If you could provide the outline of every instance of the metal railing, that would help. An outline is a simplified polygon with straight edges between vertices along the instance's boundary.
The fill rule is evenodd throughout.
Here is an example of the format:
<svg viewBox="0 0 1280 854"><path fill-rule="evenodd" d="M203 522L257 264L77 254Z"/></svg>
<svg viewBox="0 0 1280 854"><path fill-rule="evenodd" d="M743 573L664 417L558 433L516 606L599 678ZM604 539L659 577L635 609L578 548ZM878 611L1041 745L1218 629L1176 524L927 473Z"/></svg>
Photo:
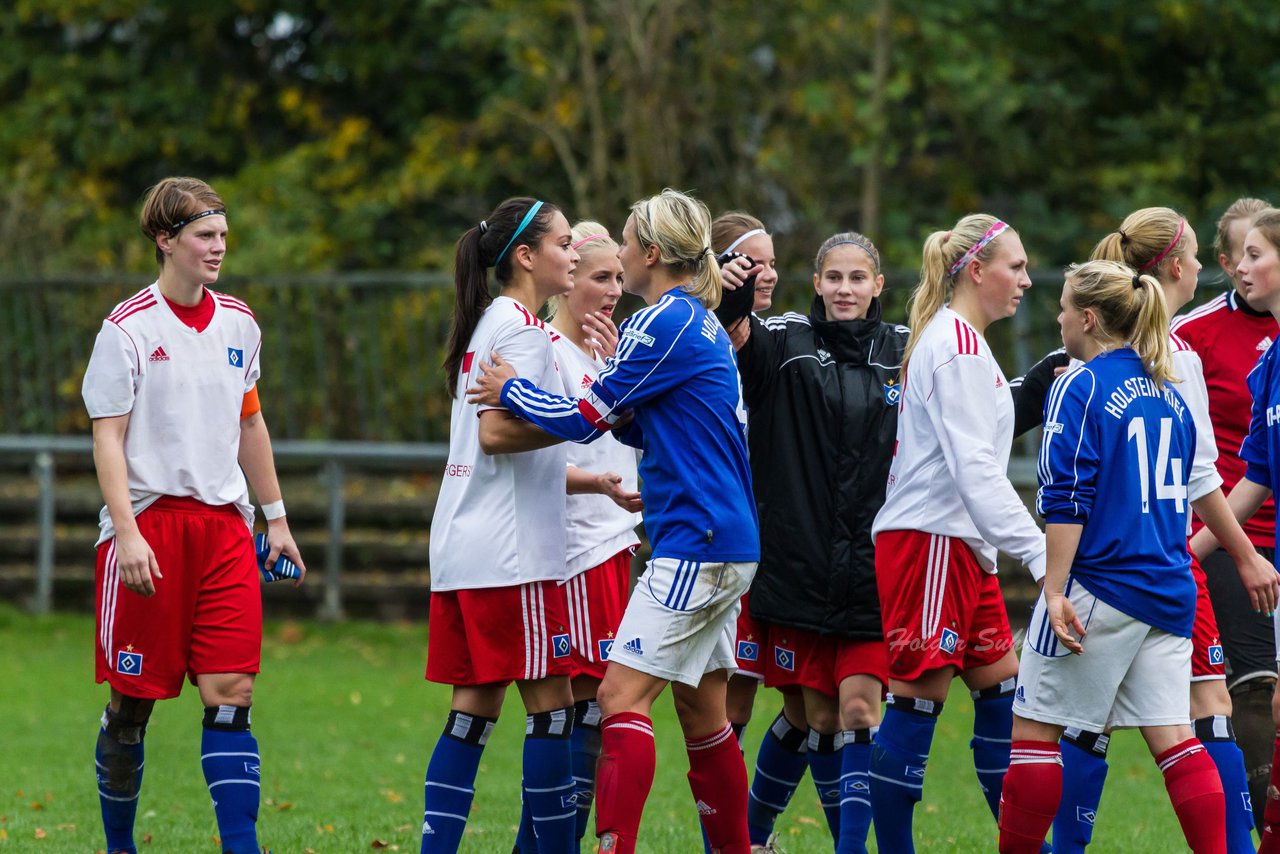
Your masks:
<svg viewBox="0 0 1280 854"><path fill-rule="evenodd" d="M342 553L346 514L344 487L347 469L355 465L363 469L394 468L424 470L441 469L447 459L448 445L441 443L399 443L352 441L315 441L281 440L273 442L274 455L279 460L321 465L327 494L326 511L326 540L323 595L317 613L319 619L338 620L344 615L342 587ZM35 590L28 607L36 613L46 613L52 608L53 597L55 534L56 456L92 457L92 442L88 436L36 436L0 434L0 456L30 458L38 492L36 511L38 534Z"/></svg>

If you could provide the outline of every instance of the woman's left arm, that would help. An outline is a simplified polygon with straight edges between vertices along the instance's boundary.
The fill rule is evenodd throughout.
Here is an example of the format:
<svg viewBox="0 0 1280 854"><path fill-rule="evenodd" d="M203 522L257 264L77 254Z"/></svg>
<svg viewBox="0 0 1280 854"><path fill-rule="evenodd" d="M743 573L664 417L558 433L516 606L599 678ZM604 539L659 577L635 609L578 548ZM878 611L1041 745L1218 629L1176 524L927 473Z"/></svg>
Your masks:
<svg viewBox="0 0 1280 854"><path fill-rule="evenodd" d="M242 419L238 456L239 462L258 500L264 507L281 501L282 497L274 462L274 458L269 433L261 412L258 411ZM306 568L288 525L287 516L282 515L267 521L270 552L265 562L268 569L274 566L278 555L283 554L297 565L301 574L294 583L295 587L301 584L306 574Z"/></svg>

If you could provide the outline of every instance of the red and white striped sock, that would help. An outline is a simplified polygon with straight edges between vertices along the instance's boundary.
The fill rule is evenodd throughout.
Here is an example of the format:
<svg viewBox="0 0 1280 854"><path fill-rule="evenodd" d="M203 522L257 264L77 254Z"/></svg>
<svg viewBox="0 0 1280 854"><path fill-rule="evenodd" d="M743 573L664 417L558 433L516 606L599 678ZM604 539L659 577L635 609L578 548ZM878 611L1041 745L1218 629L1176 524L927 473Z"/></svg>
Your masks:
<svg viewBox="0 0 1280 854"><path fill-rule="evenodd" d="M1156 762L1163 774L1170 799L1188 844L1195 854L1223 854L1227 852L1224 796L1220 777L1211 758L1197 739L1191 738L1179 744L1156 757Z"/></svg>
<svg viewBox="0 0 1280 854"><path fill-rule="evenodd" d="M618 854L634 853L642 811L654 779L656 758L651 718L637 713L623 712L604 717L601 723L601 752L598 760L595 801L597 812L597 836L615 835L612 851Z"/></svg>
<svg viewBox="0 0 1280 854"><path fill-rule="evenodd" d="M1011 744L1009 768L1004 779L999 814L999 851L1003 854L1038 854L1051 826L1061 798L1062 786L1062 759L1060 746L1055 742L1016 740Z"/></svg>
<svg viewBox="0 0 1280 854"><path fill-rule="evenodd" d="M749 854L751 848L747 823L748 782L743 757L731 726L726 724L724 728L708 736L685 740L690 763L689 782L710 847L724 854Z"/></svg>

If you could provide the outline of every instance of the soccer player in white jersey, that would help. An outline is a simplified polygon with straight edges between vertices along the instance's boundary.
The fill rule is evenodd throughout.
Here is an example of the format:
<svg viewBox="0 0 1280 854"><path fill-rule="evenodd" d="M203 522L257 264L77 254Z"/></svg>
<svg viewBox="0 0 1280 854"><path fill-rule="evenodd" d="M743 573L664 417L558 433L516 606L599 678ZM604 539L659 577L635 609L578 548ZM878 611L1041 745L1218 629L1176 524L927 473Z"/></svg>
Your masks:
<svg viewBox="0 0 1280 854"><path fill-rule="evenodd" d="M1227 851L1222 788L1216 767L1189 725L1189 683L1196 596L1186 545L1188 490L1198 437L1194 417L1175 387L1164 296L1156 279L1115 261L1093 261L1068 269L1059 318L1064 345L1072 357L1085 363L1057 379L1050 390L1039 462L1040 489L1036 505L1047 523L1047 575L1028 632L1014 706L1013 741L999 819L1001 852L1039 852L1057 808L1062 786L1062 761L1058 740L1067 726L1100 732L1104 727L1139 727L1160 769L1187 842L1196 854Z"/></svg>
<svg viewBox="0 0 1280 854"><path fill-rule="evenodd" d="M444 366L452 398L449 457L431 526L431 592L426 679L453 686L451 710L426 772L421 852L453 852L458 850L470 809L481 755L510 683L515 682L527 710L522 784L541 853L576 851L574 806L569 743L574 715L570 684L570 621L564 596L566 456L560 440L524 423L502 408L470 404L462 393L473 379L480 358L499 348L527 374L552 387L563 388L550 332L536 315L548 298L571 290L578 257L567 220L555 206L521 196L507 200L457 241L455 269L455 304ZM488 270L493 268L501 290L496 298L489 293Z"/></svg>
<svg viewBox="0 0 1280 854"><path fill-rule="evenodd" d="M569 444L565 447L568 466L566 512L567 562L565 588L569 616L571 679L574 703L574 720L571 740L578 841L584 837L594 797L595 767L600 751L600 710L595 698L630 590L632 557L639 542L635 532L643 505L638 489L637 451L606 435L590 445ZM618 334L612 318L622 293L622 268L617 256L617 245L602 224L588 221L574 225L572 246L579 254L572 291L552 297L547 306L551 329L558 333L553 347L569 393L580 393L589 388L617 347ZM537 854L532 818L526 803L516 848L523 854Z"/></svg>
<svg viewBox="0 0 1280 854"><path fill-rule="evenodd" d="M951 230L934 232L925 241L920 282L913 296L909 325L912 330L903 363L897 442L883 506L873 524L877 581L889 659L889 701L872 750L871 799L876 838L882 851L912 852L912 812L922 796L924 773L935 725L953 678L959 674L971 691L975 708L973 751L978 778L994 816L1007 760L1012 700L1018 660L995 572L997 548L1025 563L1037 580L1044 575L1044 537L1006 476L1015 413L1007 381L983 335L990 323L1013 315L1031 282L1026 273L1027 258L1017 233L992 215L974 214L962 218Z"/></svg>
<svg viewBox="0 0 1280 854"><path fill-rule="evenodd" d="M1192 553L1191 566L1197 589L1192 653L1191 716L1195 733L1217 765L1225 792L1228 847L1231 854L1253 851L1253 824L1244 761L1231 724L1232 701L1226 687L1223 649L1204 571ZM1218 457L1201 357L1185 342L1171 333L1170 349L1176 388L1191 412L1196 432L1196 454L1187 488L1198 517L1207 524L1231 557L1234 569L1257 609L1266 614L1274 608L1276 573L1270 562L1256 552L1231 513L1221 489L1222 481L1215 464ZM1168 207L1150 207L1131 212L1116 231L1105 236L1094 249L1091 259L1118 261L1158 280L1170 318L1193 298L1201 265L1197 259L1198 243L1194 230L1184 217ZM1077 740L1080 752L1064 752L1066 793L1095 787L1099 795L1105 772L1105 739L1098 749L1096 735L1072 730L1066 740ZM1066 795L1056 824L1069 835L1068 823L1081 813ZM1098 798L1091 793L1085 805L1096 812ZM1055 849L1074 850L1059 842L1055 827ZM1091 825L1076 825L1082 833ZM1086 749L1092 737L1093 749Z"/></svg>
<svg viewBox="0 0 1280 854"><path fill-rule="evenodd" d="M262 609L246 474L267 517L270 571L281 553L306 572L289 529L257 391L261 334L252 312L241 300L208 289L218 279L226 252L227 214L221 198L207 183L193 178L166 178L149 191L140 217L142 231L155 244L159 280L114 308L99 331L81 389L93 426L94 460L105 504L101 513L96 572L97 629L96 677L112 687L97 743L97 777L108 852L134 854L133 827L143 773L144 732L155 701L179 695L185 677L197 686L203 706L202 767L214 804L223 852L255 854L261 768L257 743L250 731L250 703L260 660Z"/></svg>

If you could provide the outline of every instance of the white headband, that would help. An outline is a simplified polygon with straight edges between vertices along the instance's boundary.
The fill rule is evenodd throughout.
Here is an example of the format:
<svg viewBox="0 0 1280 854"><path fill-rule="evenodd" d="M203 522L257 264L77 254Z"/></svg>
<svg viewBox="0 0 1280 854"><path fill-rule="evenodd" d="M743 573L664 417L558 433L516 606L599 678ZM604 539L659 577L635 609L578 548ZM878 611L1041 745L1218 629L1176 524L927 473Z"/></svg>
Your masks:
<svg viewBox="0 0 1280 854"><path fill-rule="evenodd" d="M734 250L745 241L754 236L768 233L763 228L755 228L744 233L731 243L721 254L726 254Z"/></svg>

